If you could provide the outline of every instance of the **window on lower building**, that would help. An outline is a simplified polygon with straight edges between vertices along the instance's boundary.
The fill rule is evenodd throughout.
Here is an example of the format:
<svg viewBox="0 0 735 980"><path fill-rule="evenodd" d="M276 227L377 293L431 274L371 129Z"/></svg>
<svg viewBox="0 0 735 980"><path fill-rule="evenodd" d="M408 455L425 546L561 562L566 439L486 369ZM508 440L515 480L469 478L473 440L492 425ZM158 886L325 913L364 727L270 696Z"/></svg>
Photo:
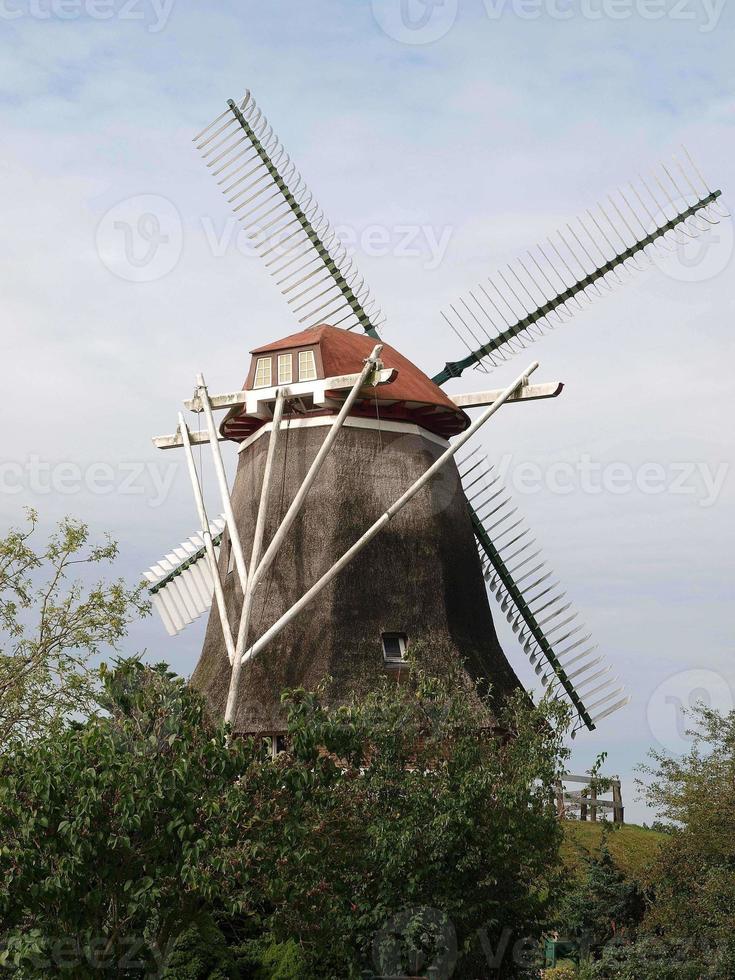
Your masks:
<svg viewBox="0 0 735 980"><path fill-rule="evenodd" d="M272 361L270 357L257 359L254 383L255 388L271 387L272 383Z"/></svg>
<svg viewBox="0 0 735 980"><path fill-rule="evenodd" d="M405 656L407 644L407 637L405 633L391 632L386 632L381 635L382 640L384 663L387 665L397 665L406 664Z"/></svg>
<svg viewBox="0 0 735 980"><path fill-rule="evenodd" d="M278 384L290 384L293 380L293 358L291 353L278 355Z"/></svg>
<svg viewBox="0 0 735 980"><path fill-rule="evenodd" d="M314 350L300 351L298 355L298 363L299 381L307 381L316 379L317 375L316 368Z"/></svg>

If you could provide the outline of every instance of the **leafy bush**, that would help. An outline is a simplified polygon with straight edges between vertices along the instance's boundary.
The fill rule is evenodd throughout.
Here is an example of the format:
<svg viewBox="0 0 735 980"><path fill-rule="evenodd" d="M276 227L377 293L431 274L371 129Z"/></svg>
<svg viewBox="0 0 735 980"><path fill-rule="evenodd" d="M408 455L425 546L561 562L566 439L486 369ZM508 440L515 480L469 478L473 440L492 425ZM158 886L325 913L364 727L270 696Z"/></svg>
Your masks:
<svg viewBox="0 0 735 980"><path fill-rule="evenodd" d="M676 944L651 937L645 937L631 944L610 943L604 950L600 959L591 966L588 976L592 980L699 980L704 977L722 976L723 980L729 974L718 974L710 972L711 962L701 958L701 949L684 943Z"/></svg>
<svg viewBox="0 0 735 980"><path fill-rule="evenodd" d="M635 935L635 931L643 919L645 908L644 894L639 883L626 877L617 867L607 845L607 831L603 830L599 852L595 855L583 855L585 873L580 882L575 881L565 894L558 913L560 928L564 935L584 938L586 943L594 947L620 935Z"/></svg>
<svg viewBox="0 0 735 980"><path fill-rule="evenodd" d="M578 973L576 964L572 961L561 960L554 966L543 971L543 980L577 980Z"/></svg>
<svg viewBox="0 0 735 980"><path fill-rule="evenodd" d="M218 878L200 873L203 851L215 856L239 841L238 827L224 822L215 829L210 814L229 809L229 799L238 793L237 779L253 761L254 751L248 743L227 744L224 732L208 729L201 699L162 665L151 669L132 659L103 674L104 690L98 702L108 714L94 717L86 724L70 724L59 733L22 746L0 760L0 915L6 948L0 962L24 970L23 976L97 976L102 967L124 973L160 967L177 936L211 907L220 906L235 914L242 907L224 865Z"/></svg>
<svg viewBox="0 0 735 980"><path fill-rule="evenodd" d="M313 975L306 966L301 949L293 939L282 944L266 938L254 941L244 945L237 952L237 960L242 980L313 980Z"/></svg>
<svg viewBox="0 0 735 980"><path fill-rule="evenodd" d="M210 916L202 915L180 934L174 943L162 974L162 980L240 980L241 975L234 952L229 948L226 938Z"/></svg>
<svg viewBox="0 0 735 980"><path fill-rule="evenodd" d="M673 948L678 942L695 949L703 943L710 951L706 957L708 977L733 977L735 972L735 821L735 712L721 714L701 704L691 712L691 750L682 757L669 756L663 752L651 752L651 763L643 769L651 781L645 788L649 804L657 809L670 826L651 874L649 884L653 897L645 923L649 931L668 937Z"/></svg>
<svg viewBox="0 0 735 980"><path fill-rule="evenodd" d="M535 709L520 697L507 705L496 729L488 729L488 704L453 677L440 681L415 671L407 684L389 686L346 709L326 707L317 695L298 690L289 696L289 750L274 761L263 759L255 740L229 739L225 728L208 725L200 696L161 666L149 668L133 659L103 674L102 713L0 758L0 960L22 977L97 976L102 965L122 976L169 969L168 977L222 979L236 969L224 946L239 951L237 969L260 980L292 977L351 978L370 968L383 974L440 964L441 975L478 976L486 969L486 953L508 938L540 936L555 879L561 830L549 792L561 765L561 707ZM252 939L267 937L256 950Z"/></svg>

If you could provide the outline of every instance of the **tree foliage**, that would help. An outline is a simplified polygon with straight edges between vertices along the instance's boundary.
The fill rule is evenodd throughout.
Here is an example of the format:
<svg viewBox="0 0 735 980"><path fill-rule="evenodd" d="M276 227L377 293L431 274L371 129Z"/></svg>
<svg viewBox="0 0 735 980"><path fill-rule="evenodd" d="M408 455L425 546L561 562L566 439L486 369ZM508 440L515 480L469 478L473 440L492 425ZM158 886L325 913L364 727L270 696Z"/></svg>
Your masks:
<svg viewBox="0 0 735 980"><path fill-rule="evenodd" d="M104 688L98 704L108 712L22 747L4 758L0 772L0 912L9 952L5 958L31 976L94 976L103 965L124 974L162 963L174 939L213 904L234 915L242 904L228 884L223 855L239 841L239 827L223 820L217 837L211 831L219 811L232 813L230 797L239 795L238 779L253 761L246 743L227 744L224 731L211 732L204 721L202 701L162 666L149 668L132 659L103 674ZM205 849L223 862L221 878L203 876L199 870Z"/></svg>
<svg viewBox="0 0 735 980"><path fill-rule="evenodd" d="M73 712L86 712L93 703L94 674L90 669L90 659L106 647L115 647L127 631L130 621L148 609L140 588L128 589L121 579L106 584L103 580L88 586L69 576L74 572L113 562L117 554L117 544L109 539L102 545L90 544L89 526L69 518L63 519L44 545L36 545L38 515L29 509L25 527L11 530L0 542L0 751L19 739L28 739L50 731Z"/></svg>
<svg viewBox="0 0 735 980"><path fill-rule="evenodd" d="M610 832L606 824L598 854L583 857L585 871L581 881L568 891L561 905L559 917L562 934L579 940L583 949L600 946L614 940L634 938L645 912L645 896L639 882L626 876L615 864L607 844L607 837Z"/></svg>
<svg viewBox="0 0 735 980"><path fill-rule="evenodd" d="M206 936L199 976L230 977L234 957L240 977L357 977L364 968L385 974L438 965L439 976L480 977L500 947L501 977L522 972L523 938L540 934L558 860L560 830L550 792L562 760L559 707L532 708L522 698L508 704L497 730L487 729L487 705L451 678L441 682L415 671L409 684L389 685L350 707L330 708L317 695L298 690L289 696L288 750L274 761L266 758L256 740L230 739L226 729L208 724L200 697L165 669L127 660L105 674L99 714L21 747L4 758L0 775L0 901L5 961L21 976L92 976L103 962L124 975L140 975L141 969L191 977L197 936ZM221 933L230 952L215 955Z"/></svg>
<svg viewBox="0 0 735 980"><path fill-rule="evenodd" d="M645 789L648 801L671 825L652 875L655 898L649 914L649 926L677 940L695 939L711 946L715 960L722 964L723 976L735 976L735 798L735 711L725 715L701 705L693 711L690 751L682 758L652 751L650 764L642 768L649 781Z"/></svg>

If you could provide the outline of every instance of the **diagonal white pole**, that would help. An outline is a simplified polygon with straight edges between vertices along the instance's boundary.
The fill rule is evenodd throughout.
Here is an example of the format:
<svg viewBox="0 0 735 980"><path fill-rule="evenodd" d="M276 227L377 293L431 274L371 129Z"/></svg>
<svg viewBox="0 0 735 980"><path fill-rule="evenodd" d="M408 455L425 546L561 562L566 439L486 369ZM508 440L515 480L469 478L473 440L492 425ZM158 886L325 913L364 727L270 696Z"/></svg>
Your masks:
<svg viewBox="0 0 735 980"><path fill-rule="evenodd" d="M284 400L283 390L279 390L277 394L264 471L250 563L251 573L258 567L263 538L273 464L283 412ZM233 661L225 713L225 723L232 723L236 709L242 660L236 653ZM240 623L238 631L238 643L240 634L244 636L243 647L248 634L255 581L255 575L251 574L244 592Z"/></svg>
<svg viewBox="0 0 735 980"><path fill-rule="evenodd" d="M533 362L513 383L503 390L497 399L470 426L429 468L342 556L324 575L245 652L242 659L246 662L255 656L293 620L332 580L390 521L462 447L475 433L479 428L487 422L539 366L537 362ZM240 655L239 645L236 649L236 657Z"/></svg>
<svg viewBox="0 0 735 980"><path fill-rule="evenodd" d="M202 493L199 478L197 473L190 440L190 434L182 413L178 417L180 430L189 473L199 516L210 573L212 578L216 602L223 634L229 659L234 669L237 662L235 654L235 646L226 610L225 599L220 579L218 566Z"/></svg>
<svg viewBox="0 0 735 980"><path fill-rule="evenodd" d="M264 572L270 565L298 513L309 490L317 476L358 394L376 368L382 348L379 343L373 350L334 421L313 462L262 559L256 563L256 559L251 559L251 572L246 593L251 598L246 602L244 598L235 650L235 657L226 707L225 722L231 722L235 713L239 687L240 667L245 661L242 655L247 641L252 596ZM257 543L259 552L262 539L262 528L261 539ZM261 510L264 504L261 492ZM272 431L271 440L275 437Z"/></svg>
<svg viewBox="0 0 735 980"><path fill-rule="evenodd" d="M212 456L228 530L230 543L232 548L243 594L247 591L248 574L243 549L231 505L229 489L221 453L218 433L207 388L202 374L197 374L197 394L201 403L206 420L212 451Z"/></svg>
<svg viewBox="0 0 735 980"><path fill-rule="evenodd" d="M345 420L361 389L368 383L368 379L378 364L383 345L377 344L367 359L359 377L351 389L332 425L313 462L262 559L257 568L250 570L254 588L272 562L285 537L294 521L332 446Z"/></svg>

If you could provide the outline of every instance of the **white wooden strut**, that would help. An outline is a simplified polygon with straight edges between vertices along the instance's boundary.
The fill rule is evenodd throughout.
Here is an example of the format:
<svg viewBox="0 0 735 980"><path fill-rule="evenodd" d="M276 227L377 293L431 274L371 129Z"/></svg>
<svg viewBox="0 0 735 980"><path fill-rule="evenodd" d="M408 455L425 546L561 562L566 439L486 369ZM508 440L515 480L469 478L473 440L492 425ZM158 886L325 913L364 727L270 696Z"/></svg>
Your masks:
<svg viewBox="0 0 735 980"><path fill-rule="evenodd" d="M182 413L178 413L179 427L196 504L201 524L201 533L204 543L208 562L214 586L214 590L221 626L230 663L234 666L236 659L235 646L227 614L225 600L221 582L208 519L198 476L189 439L189 431Z"/></svg>
<svg viewBox="0 0 735 980"><path fill-rule="evenodd" d="M241 662L236 669L233 664L225 720L231 723L236 709L241 665L246 659L243 654L247 640L252 594L265 572L269 568L299 512L305 499L334 443L341 428L361 390L382 367L379 358L383 348L379 343L367 359L333 422L302 483L263 556L255 565L252 561L248 589L251 601L243 603L235 650L235 658ZM262 494L258 520L264 519L264 509L267 503ZM261 529L261 540L256 542L259 552L262 535Z"/></svg>
<svg viewBox="0 0 735 980"><path fill-rule="evenodd" d="M197 379L197 396L200 401L205 416L212 449L212 455L222 503L228 529L230 543L234 556L242 590L246 592L248 580L248 573L238 529L232 509L228 485L218 439L218 433L210 403L208 391L202 374L198 374Z"/></svg>
<svg viewBox="0 0 735 980"><path fill-rule="evenodd" d="M504 390L500 395L456 440L429 468L342 556L330 569L243 654L243 663L251 659L263 650L331 581L392 519L461 448L502 406L525 383L527 379L538 367L538 362L532 362L523 374ZM240 654L239 635L236 656ZM254 575L261 571L259 566Z"/></svg>
<svg viewBox="0 0 735 980"><path fill-rule="evenodd" d="M249 631L255 580L254 572L258 567L263 538L274 457L283 413L284 401L283 394L279 391L274 409L273 424L269 439L256 524L250 561L251 575L244 592L239 631L246 637ZM231 723L234 717L237 705L242 658L235 653L231 674L225 713L225 723Z"/></svg>

